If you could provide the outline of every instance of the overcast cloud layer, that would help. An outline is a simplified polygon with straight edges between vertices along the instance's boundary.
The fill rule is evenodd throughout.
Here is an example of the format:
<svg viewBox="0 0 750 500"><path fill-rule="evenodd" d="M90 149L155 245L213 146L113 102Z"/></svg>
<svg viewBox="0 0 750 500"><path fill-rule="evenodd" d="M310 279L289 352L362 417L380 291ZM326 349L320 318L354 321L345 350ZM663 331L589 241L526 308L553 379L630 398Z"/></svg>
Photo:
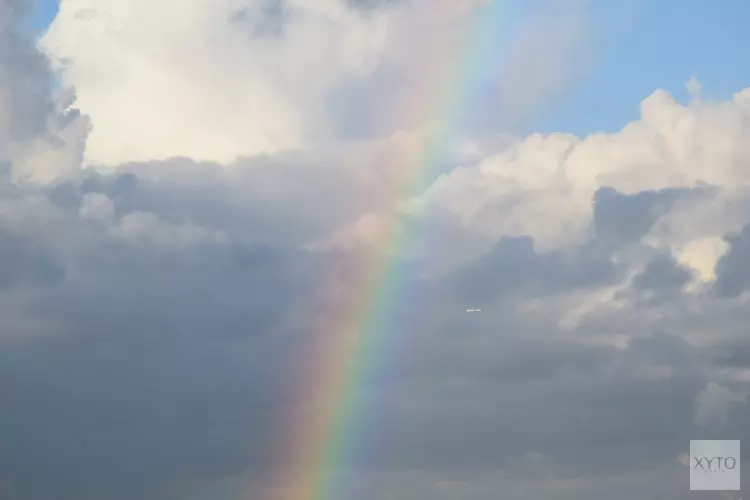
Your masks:
<svg viewBox="0 0 750 500"><path fill-rule="evenodd" d="M66 0L39 50L19 32L25 0L0 0L0 499L93 499L260 499L276 451L280 414L293 394L301 360L330 314L347 302L321 302L321 289L351 298L361 256L384 231L388 195L423 122L391 112L408 96L421 96L435 54L450 54L480 0L346 1L212 1ZM541 1L522 36L497 62L505 71L487 97L499 117L482 123L472 140L445 145L445 168L404 206L399 221L421 235L402 255L408 309L391 322L389 335L399 340L388 370L375 381L378 404L368 420L366 445L341 468L352 476L357 498L372 500L682 498L688 487L686 466L680 461L691 438L749 439L750 343L747 336L750 273L750 88L723 102L703 102L696 84L692 101L681 104L658 88L642 102L639 118L614 134L507 136L508 126L571 82L588 63L586 4L571 1L564 15ZM543 71L552 60L561 71Z"/></svg>

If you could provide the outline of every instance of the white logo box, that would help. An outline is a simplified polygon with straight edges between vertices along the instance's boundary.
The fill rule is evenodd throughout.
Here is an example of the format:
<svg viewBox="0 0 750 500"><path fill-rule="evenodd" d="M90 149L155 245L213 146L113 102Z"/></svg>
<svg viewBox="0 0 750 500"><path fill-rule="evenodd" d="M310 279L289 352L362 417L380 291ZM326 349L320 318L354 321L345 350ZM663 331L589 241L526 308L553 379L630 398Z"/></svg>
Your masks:
<svg viewBox="0 0 750 500"><path fill-rule="evenodd" d="M740 440L690 440L690 490L705 491L740 491L740 475L741 465Z"/></svg>

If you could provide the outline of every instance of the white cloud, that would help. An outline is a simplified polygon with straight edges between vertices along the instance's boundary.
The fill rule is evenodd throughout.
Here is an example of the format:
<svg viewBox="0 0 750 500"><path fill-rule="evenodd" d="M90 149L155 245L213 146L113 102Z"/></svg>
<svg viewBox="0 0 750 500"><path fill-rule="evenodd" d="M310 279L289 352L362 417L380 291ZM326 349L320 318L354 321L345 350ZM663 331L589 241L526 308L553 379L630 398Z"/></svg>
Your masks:
<svg viewBox="0 0 750 500"><path fill-rule="evenodd" d="M78 106L91 117L95 125L85 155L89 162L114 164L130 160L148 160L182 155L198 159L230 161L236 157L297 146L326 129L324 107L326 95L343 75L368 71L384 44L383 16L366 17L344 7L339 1L283 3L289 11L283 36L255 37L255 24L276 21L263 19L262 1L159 1L138 0L120 1L69 0L62 3L58 16L41 43L52 56L64 62L62 80L78 89Z"/></svg>
<svg viewBox="0 0 750 500"><path fill-rule="evenodd" d="M420 127L425 120L444 118L430 115L444 108L463 78L471 75L477 68L465 68L467 41L479 27L472 15L486 0L415 0L359 9L351 0L292 1L248 0L161 0L66 0L40 46L59 64L61 81L77 88L77 105L94 123L85 153L87 163L112 164L180 156L231 163L235 158L331 141L357 127L387 135L400 128ZM512 72L519 78L500 84L498 75L487 75L502 96L492 99L496 117L504 116L512 106L517 116L570 82L566 63L577 60L586 27L580 15L559 18L541 8L524 32L528 38L513 45L513 54L494 44L483 52L483 67L500 68L504 57L512 57ZM540 81L543 72L546 76L540 86L530 87L528 81ZM490 27L501 30L502 15Z"/></svg>
<svg viewBox="0 0 750 500"><path fill-rule="evenodd" d="M611 134L597 133L581 138L566 134L532 135L519 141L499 154L486 158L475 167L459 169L440 177L415 203L432 207L434 212L459 221L468 235L481 236L485 244L491 244L503 235L531 235L540 251L571 248L590 238L594 214L593 196L600 187L611 187L626 195L652 190L713 186L714 195L679 202L658 221L643 241L657 248L666 248L706 275L721 255L722 243L699 245L706 238L720 239L730 231L739 231L747 221L746 201L750 183L750 148L744 138L750 134L750 90L737 93L731 101L679 104L666 92L658 90L642 102L640 119Z"/></svg>
<svg viewBox="0 0 750 500"><path fill-rule="evenodd" d="M327 131L325 106L329 94L344 77L369 72L385 49L388 21L386 12L365 16L338 0L282 3L283 19L267 19L261 0L233 1L150 2L146 0L110 1L63 1L60 12L42 44L56 58L65 62L62 80L77 87L79 107L91 116L95 125L86 152L87 161L101 163L156 159L175 156L230 162L237 156L268 152L301 145ZM255 35L257 24L281 22L281 34Z"/></svg>

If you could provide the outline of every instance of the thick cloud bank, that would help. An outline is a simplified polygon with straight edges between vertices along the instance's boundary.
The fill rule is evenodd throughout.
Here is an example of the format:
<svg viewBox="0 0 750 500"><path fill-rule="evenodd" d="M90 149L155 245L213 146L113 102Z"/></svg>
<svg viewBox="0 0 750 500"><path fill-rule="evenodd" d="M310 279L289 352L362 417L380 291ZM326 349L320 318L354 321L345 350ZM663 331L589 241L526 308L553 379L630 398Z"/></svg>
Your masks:
<svg viewBox="0 0 750 500"><path fill-rule="evenodd" d="M335 0L160 0L69 0L61 3L60 13L41 43L61 68L61 80L77 89L78 105L96 124L86 148L86 161L97 164L152 160L178 156L223 162L253 154L274 152L347 135L389 134L392 129L419 126L414 113L422 99L433 99L437 82L455 78L446 64L464 45L472 24L472 12L487 0L404 0L387 1ZM510 50L493 50L485 55L487 66L507 65L515 78L502 85L495 79L497 89L484 97L517 114L543 96L554 94L580 66L567 64L581 53L585 23L576 2L565 0L554 25L532 16L523 27L524 36L532 38ZM440 102L426 102L425 106L443 106ZM548 73L553 66L555 79Z"/></svg>
<svg viewBox="0 0 750 500"><path fill-rule="evenodd" d="M19 30L24 2L0 0L0 444L0 499L262 499L264 479L274 465L281 417L298 380L300 364L334 304L320 302L325 291L349 298L361 256L387 227L388 196L415 138L407 133L355 141L327 128L323 96L342 79L368 74L383 60L418 57L420 46L406 52L413 22L448 24L458 31L474 2L315 2L214 2L66 1L43 45L69 62L60 79L77 90L54 93L51 65ZM692 438L750 438L746 400L750 382L750 346L746 332L750 283L750 88L725 101L680 103L659 89L642 101L640 118L614 134L528 136L466 154L446 147L446 171L404 205L400 223L420 236L401 256L408 309L391 322L387 334L399 340L388 369L375 380L378 399L362 449L343 466L359 499L383 499L682 498L688 485L681 457ZM92 163L110 163L99 169L83 168L84 152ZM306 129L320 123L323 144ZM235 41L244 36L261 40L245 46Z"/></svg>

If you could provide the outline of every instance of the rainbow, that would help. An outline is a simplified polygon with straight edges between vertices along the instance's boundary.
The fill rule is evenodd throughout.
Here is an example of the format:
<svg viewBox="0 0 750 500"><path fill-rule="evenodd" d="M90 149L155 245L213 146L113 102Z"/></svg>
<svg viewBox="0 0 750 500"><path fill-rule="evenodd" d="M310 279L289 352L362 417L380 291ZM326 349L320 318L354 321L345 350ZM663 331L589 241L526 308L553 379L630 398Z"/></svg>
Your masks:
<svg viewBox="0 0 750 500"><path fill-rule="evenodd" d="M339 297L333 314L326 315L325 324L314 325L322 333L308 359L299 390L299 400L288 410L282 429L279 463L266 496L268 500L349 500L351 482L345 470L339 468L361 445L369 431L366 421L374 402L374 395L367 391L373 378L383 371L392 357L396 342L391 325L408 287L396 253L417 243L419 232L416 228L403 228L401 212L404 202L419 194L424 182L432 177L444 158L444 147L454 136L454 129L470 99L487 79L503 12L501 2L488 0L476 9L463 37L464 43L453 54L435 53L428 87L433 91L415 99L410 113L431 126L401 154L399 173L390 195L385 213L387 228L362 258L354 277L348 276L347 289L356 291L343 304Z"/></svg>

